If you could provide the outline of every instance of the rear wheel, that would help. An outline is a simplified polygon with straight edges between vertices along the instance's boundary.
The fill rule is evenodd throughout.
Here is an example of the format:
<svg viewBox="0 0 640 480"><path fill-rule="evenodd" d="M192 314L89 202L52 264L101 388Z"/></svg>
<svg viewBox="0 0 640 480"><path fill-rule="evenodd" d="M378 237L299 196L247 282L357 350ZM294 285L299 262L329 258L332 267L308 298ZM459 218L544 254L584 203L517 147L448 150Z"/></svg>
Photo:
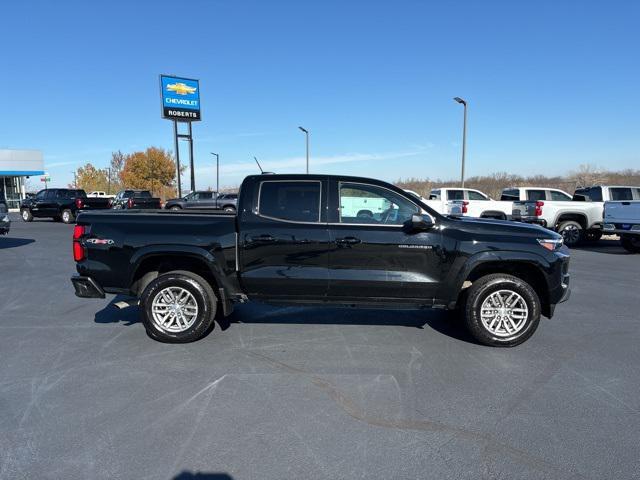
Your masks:
<svg viewBox="0 0 640 480"><path fill-rule="evenodd" d="M29 209L25 209L27 208L21 210L21 217L24 222L30 222L33 220L33 216Z"/></svg>
<svg viewBox="0 0 640 480"><path fill-rule="evenodd" d="M172 206L168 209L171 210L175 211L177 210L181 210L181 207L176 205L174 206Z"/></svg>
<svg viewBox="0 0 640 480"><path fill-rule="evenodd" d="M235 207L231 206L227 206L222 209L226 212L235 213L236 211Z"/></svg>
<svg viewBox="0 0 640 480"><path fill-rule="evenodd" d="M75 221L75 217L71 211L72 210L66 209L62 211L61 218L64 223L67 224L73 223Z"/></svg>
<svg viewBox="0 0 640 480"><path fill-rule="evenodd" d="M140 302L143 322L148 334L153 338L162 342L175 343L184 343L196 341L206 335L214 326L214 320L217 308L217 298L208 282L200 276L191 272L183 271L173 271L161 275L149 283L140 297Z"/></svg>
<svg viewBox="0 0 640 480"><path fill-rule="evenodd" d="M491 274L477 280L469 287L465 303L463 307L466 327L472 336L480 343L491 346L511 347L521 344L533 335L539 324L541 307L539 297L533 288L525 281L517 277L506 274Z"/></svg>
<svg viewBox="0 0 640 480"><path fill-rule="evenodd" d="M561 223L558 227L557 232L563 236L564 244L570 247L575 246L579 244L583 237L583 229L581 225L577 221L570 220Z"/></svg>
<svg viewBox="0 0 640 480"><path fill-rule="evenodd" d="M621 237L621 244L628 252L633 253L640 253L640 235L633 235L623 234Z"/></svg>

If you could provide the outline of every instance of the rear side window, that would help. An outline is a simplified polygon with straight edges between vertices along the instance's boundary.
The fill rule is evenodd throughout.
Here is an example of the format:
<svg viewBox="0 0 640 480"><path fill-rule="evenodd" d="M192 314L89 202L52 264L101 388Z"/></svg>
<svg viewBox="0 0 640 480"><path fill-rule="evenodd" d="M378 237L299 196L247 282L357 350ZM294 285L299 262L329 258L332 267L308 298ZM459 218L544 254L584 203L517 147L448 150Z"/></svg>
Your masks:
<svg viewBox="0 0 640 480"><path fill-rule="evenodd" d="M518 201L519 199L519 191L516 189L506 189L508 190L503 190L503 191L501 195L501 200L504 201Z"/></svg>
<svg viewBox="0 0 640 480"><path fill-rule="evenodd" d="M441 191L439 190L432 190L429 197L430 200L440 200L441 196Z"/></svg>
<svg viewBox="0 0 640 480"><path fill-rule="evenodd" d="M526 192L527 200L530 201L537 201L542 200L542 201L546 200L545 190L527 190Z"/></svg>
<svg viewBox="0 0 640 480"><path fill-rule="evenodd" d="M469 200L488 200L488 198L483 195L479 192L478 192L471 190L469 191L468 192L468 196Z"/></svg>
<svg viewBox="0 0 640 480"><path fill-rule="evenodd" d="M611 196L611 200L618 201L629 200L633 200L633 194L631 188L611 188L610 190Z"/></svg>
<svg viewBox="0 0 640 480"><path fill-rule="evenodd" d="M562 192L551 190L550 193L552 202L553 201L570 201L571 197L567 195Z"/></svg>
<svg viewBox="0 0 640 480"><path fill-rule="evenodd" d="M133 195L134 197L139 198L151 198L152 196L150 192L148 191L141 191L139 192L134 192Z"/></svg>
<svg viewBox="0 0 640 480"><path fill-rule="evenodd" d="M464 192L461 190L448 190L447 193L447 200L464 200Z"/></svg>
<svg viewBox="0 0 640 480"><path fill-rule="evenodd" d="M258 211L260 215L287 221L306 222L320 222L321 181L266 181L261 183L259 194Z"/></svg>

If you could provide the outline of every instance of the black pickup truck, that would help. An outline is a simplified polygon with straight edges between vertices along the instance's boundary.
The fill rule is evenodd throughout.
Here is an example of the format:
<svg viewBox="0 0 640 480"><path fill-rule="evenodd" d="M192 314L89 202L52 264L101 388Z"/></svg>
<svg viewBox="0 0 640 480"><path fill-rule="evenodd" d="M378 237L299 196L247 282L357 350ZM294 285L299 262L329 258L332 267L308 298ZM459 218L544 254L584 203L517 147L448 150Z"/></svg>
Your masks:
<svg viewBox="0 0 640 480"><path fill-rule="evenodd" d="M115 197L112 202L112 208L119 210L144 209L148 210L151 209L161 209L161 198L153 197L151 192L148 190L136 190L130 189L120 191Z"/></svg>
<svg viewBox="0 0 640 480"><path fill-rule="evenodd" d="M21 203L20 210L21 216L24 222L31 222L34 217L43 218L52 218L55 220L61 220L65 223L73 223L79 212L88 210L105 209L111 208L111 204L110 199L104 198L93 198L87 197L86 192L80 189L70 189L52 188L39 191L35 196L26 199Z"/></svg>
<svg viewBox="0 0 640 480"><path fill-rule="evenodd" d="M187 342L199 339L213 328L216 315L229 315L235 303L254 299L279 304L412 308L432 307L459 311L475 340L491 346L514 346L528 339L538 327L540 315L552 317L556 304L569 298L569 255L560 235L537 226L496 220L444 217L402 190L385 182L357 177L314 175L258 175L246 177L240 189L238 215L189 210L148 212L134 211L118 214L94 212L80 215L73 235L73 251L79 275L71 278L77 297L105 297L105 293L130 295L139 299L143 322L150 337L167 342Z"/></svg>

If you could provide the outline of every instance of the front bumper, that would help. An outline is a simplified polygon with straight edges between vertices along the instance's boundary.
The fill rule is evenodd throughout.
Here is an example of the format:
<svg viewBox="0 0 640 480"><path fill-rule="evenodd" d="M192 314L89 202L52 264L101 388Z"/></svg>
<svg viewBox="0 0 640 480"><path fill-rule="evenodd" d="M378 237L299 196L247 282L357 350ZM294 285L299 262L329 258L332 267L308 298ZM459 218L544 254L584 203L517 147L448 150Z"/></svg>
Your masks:
<svg viewBox="0 0 640 480"><path fill-rule="evenodd" d="M75 291L75 295L82 298L105 298L105 293L101 286L96 282L93 278L84 276L75 276L71 277L71 281L74 287Z"/></svg>

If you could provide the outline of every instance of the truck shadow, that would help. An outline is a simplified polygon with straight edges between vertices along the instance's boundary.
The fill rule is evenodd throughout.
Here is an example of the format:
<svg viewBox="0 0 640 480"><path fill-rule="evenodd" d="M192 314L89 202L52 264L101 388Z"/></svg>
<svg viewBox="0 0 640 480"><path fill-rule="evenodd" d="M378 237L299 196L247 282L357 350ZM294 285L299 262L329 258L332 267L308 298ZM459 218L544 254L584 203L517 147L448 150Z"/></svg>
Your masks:
<svg viewBox="0 0 640 480"><path fill-rule="evenodd" d="M26 245L36 242L34 239L19 238L9 237L0 236L0 249L4 249L20 247Z"/></svg>
<svg viewBox="0 0 640 480"><path fill-rule="evenodd" d="M272 306L257 302L251 302L236 307L231 315L225 318L218 318L217 322L223 331L227 329L234 323L254 324L291 324L348 325L396 326L422 329L426 326L442 334L458 340L474 344L478 344L468 333L461 322L457 320L452 312L428 309L420 310L368 309L354 308L308 307L289 306L285 307Z"/></svg>
<svg viewBox="0 0 640 480"><path fill-rule="evenodd" d="M584 251L615 255L629 255L630 253L625 250L621 245L619 240L615 239L602 239L596 242L584 242L577 246L571 248L571 250Z"/></svg>
<svg viewBox="0 0 640 480"><path fill-rule="evenodd" d="M405 327L422 329L426 326L446 336L468 343L478 344L468 333L462 323L456 319L453 313L441 310L404 310L289 306L283 307L270 305L258 302L250 302L236 307L233 313L227 317L216 317L216 322L222 331L229 329L232 324L279 324L294 325L298 324L331 325L360 325ZM129 300L130 297L118 295L107 305L95 314L94 323L120 323L127 327L141 322L139 308L135 306L119 309L115 306L116 302Z"/></svg>
<svg viewBox="0 0 640 480"><path fill-rule="evenodd" d="M108 323L121 323L126 326L130 326L141 322L138 307L133 306L128 308L120 309L115 306L117 302L130 300L130 297L120 295L116 295L104 308L96 313L94 319L95 323L105 324Z"/></svg>

